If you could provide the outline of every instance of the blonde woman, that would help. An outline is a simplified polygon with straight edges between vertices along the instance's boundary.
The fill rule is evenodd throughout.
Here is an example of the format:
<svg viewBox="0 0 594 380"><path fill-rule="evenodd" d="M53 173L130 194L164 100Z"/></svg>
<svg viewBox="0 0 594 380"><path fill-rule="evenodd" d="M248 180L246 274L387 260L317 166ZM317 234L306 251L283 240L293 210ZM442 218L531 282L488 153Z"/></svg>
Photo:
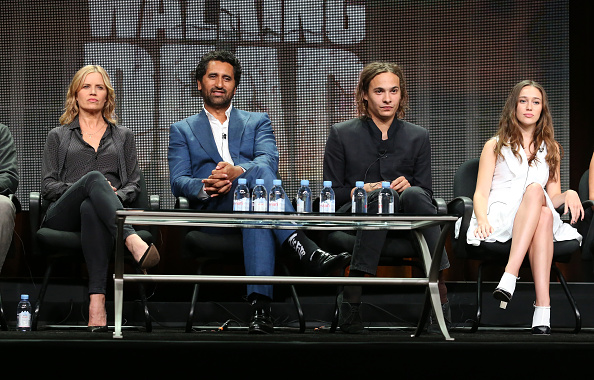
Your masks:
<svg viewBox="0 0 594 380"><path fill-rule="evenodd" d="M109 260L113 251L116 234L115 213L126 204L134 200L139 193L140 170L138 165L134 137L131 130L116 125L115 104L115 94L106 71L98 65L89 65L80 69L73 78L68 89L64 112L60 119L61 126L52 129L47 137L43 154L41 192L44 199L51 202L42 225L53 229L81 232L82 248L89 274L89 292L90 296L88 330L95 332L107 332L107 319L105 305L105 298ZM153 245L149 247L135 232L131 226L125 226L124 237L126 246L137 261L140 268L145 270L157 264L160 258L157 250Z"/></svg>
<svg viewBox="0 0 594 380"><path fill-rule="evenodd" d="M572 190L561 193L560 178L560 164L562 149L554 138L554 130L546 93L541 85L533 81L526 80L517 84L510 93L503 110L496 135L486 142L480 157L476 189L473 199L474 212L467 236L468 243L478 245L482 242L505 242L513 238L508 262L503 275L494 293L495 298L505 303L511 301L521 265L527 252L534 281L536 297L532 325L532 334L550 334L550 306L549 285L554 241L582 239L576 229L561 220L555 209L564 203L566 212L571 211L571 224L583 217L584 213L578 194Z"/></svg>

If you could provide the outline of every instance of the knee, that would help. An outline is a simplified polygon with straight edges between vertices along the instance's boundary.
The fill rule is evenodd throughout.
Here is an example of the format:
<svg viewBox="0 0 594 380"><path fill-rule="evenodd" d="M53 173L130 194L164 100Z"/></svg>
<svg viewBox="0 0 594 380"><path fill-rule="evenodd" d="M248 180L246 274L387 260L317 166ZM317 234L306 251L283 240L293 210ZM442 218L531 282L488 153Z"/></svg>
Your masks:
<svg viewBox="0 0 594 380"><path fill-rule="evenodd" d="M270 167L257 165L251 168L242 175L247 179L248 184L251 186L255 185L255 179L264 179L265 183L270 182L271 185L273 179L276 179L276 173L273 172Z"/></svg>
<svg viewBox="0 0 594 380"><path fill-rule="evenodd" d="M405 212L421 212L426 213L435 212L435 208L430 197L425 190L420 187L416 186L411 186L403 191L400 195L400 203L402 207Z"/></svg>
<svg viewBox="0 0 594 380"><path fill-rule="evenodd" d="M542 197L544 194L544 190L540 184L536 183L531 183L531 184L527 186L524 195L524 197L537 198Z"/></svg>
<svg viewBox="0 0 594 380"><path fill-rule="evenodd" d="M8 218L13 219L14 219L16 212L15 208L13 204L9 198L4 196L0 196L0 219Z"/></svg>

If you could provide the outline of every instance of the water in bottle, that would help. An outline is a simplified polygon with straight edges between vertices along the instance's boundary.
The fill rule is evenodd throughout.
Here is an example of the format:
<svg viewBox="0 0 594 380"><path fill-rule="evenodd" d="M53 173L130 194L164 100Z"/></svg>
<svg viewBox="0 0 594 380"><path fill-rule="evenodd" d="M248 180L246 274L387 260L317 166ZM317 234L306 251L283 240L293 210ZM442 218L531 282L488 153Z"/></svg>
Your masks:
<svg viewBox="0 0 594 380"><path fill-rule="evenodd" d="M255 212L268 212L268 194L266 189L264 185L264 179L256 179L256 186L252 190L252 210Z"/></svg>
<svg viewBox="0 0 594 380"><path fill-rule="evenodd" d="M311 190L309 187L309 180L301 180L301 186L297 193L297 201L296 199L297 207L297 213L307 213L312 212L312 201Z"/></svg>
<svg viewBox="0 0 594 380"><path fill-rule="evenodd" d="M273 186L269 194L269 201L268 206L269 212L285 212L285 207L286 195L284 190L282 186L282 181L279 179L274 179L273 182Z"/></svg>
<svg viewBox="0 0 594 380"><path fill-rule="evenodd" d="M235 190L234 195L233 210L239 212L250 212L250 194L249 189L247 186L247 180L244 178L238 178L238 185Z"/></svg>
<svg viewBox="0 0 594 380"><path fill-rule="evenodd" d="M26 294L22 294L21 299L17 307L17 331L31 331L31 305L29 301L29 296Z"/></svg>
<svg viewBox="0 0 594 380"><path fill-rule="evenodd" d="M363 213L367 213L367 193L364 188L364 181L357 181L355 190L353 191L352 200L352 212L359 214Z"/></svg>
<svg viewBox="0 0 594 380"><path fill-rule="evenodd" d="M390 182L384 181L382 184L382 188L378 195L378 214L394 214L394 195L393 191L390 186Z"/></svg>
<svg viewBox="0 0 594 380"><path fill-rule="evenodd" d="M320 213L335 213L335 194L332 188L332 181L323 181L323 187L320 193Z"/></svg>

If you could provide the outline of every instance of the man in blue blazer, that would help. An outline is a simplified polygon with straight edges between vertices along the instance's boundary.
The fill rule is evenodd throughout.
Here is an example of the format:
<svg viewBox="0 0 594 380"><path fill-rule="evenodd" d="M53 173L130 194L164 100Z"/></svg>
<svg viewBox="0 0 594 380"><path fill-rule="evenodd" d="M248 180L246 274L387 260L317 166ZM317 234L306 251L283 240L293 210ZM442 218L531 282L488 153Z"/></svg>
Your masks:
<svg viewBox="0 0 594 380"><path fill-rule="evenodd" d="M254 187L256 179L263 179L267 189L271 189L278 170L279 156L270 120L267 114L243 111L232 107L231 102L241 78L241 65L235 56L227 51L213 51L203 56L196 70L197 84L205 106L201 112L171 125L168 155L170 178L173 195L186 197L193 208L204 210L232 211L233 194L238 178L246 178L249 188ZM274 274L276 242L298 253L307 275L323 275L347 265L351 259L349 254L330 255L322 250L300 230L279 230L242 228L246 275L269 276ZM248 300L252 303L253 313L249 328L250 333L273 333L273 326L270 316L270 302L272 298L272 285L248 285ZM294 211L291 202L287 199L285 210Z"/></svg>

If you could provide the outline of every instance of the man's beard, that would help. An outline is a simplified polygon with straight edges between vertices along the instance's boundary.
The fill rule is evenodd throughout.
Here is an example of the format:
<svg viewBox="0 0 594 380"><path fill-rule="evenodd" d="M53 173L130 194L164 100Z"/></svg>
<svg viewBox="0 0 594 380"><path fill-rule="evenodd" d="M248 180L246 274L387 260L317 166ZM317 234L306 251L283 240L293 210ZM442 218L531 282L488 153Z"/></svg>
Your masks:
<svg viewBox="0 0 594 380"><path fill-rule="evenodd" d="M206 92L205 90L201 90L201 95L205 104L214 108L228 108L231 103L233 96L233 94L226 91L225 92L224 96L212 96L211 91Z"/></svg>

